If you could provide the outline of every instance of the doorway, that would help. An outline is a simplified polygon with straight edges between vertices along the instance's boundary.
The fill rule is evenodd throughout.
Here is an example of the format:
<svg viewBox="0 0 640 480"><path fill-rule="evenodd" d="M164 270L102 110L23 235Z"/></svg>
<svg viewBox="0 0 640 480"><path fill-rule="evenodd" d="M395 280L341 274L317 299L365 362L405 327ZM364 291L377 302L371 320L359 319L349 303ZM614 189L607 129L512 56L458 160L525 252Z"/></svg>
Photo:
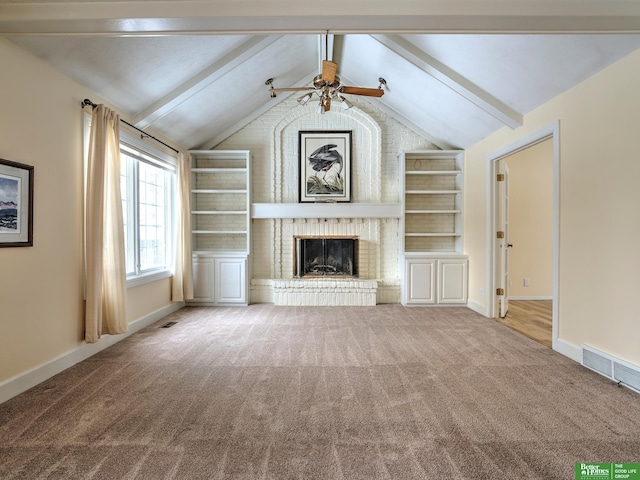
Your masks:
<svg viewBox="0 0 640 480"><path fill-rule="evenodd" d="M553 304L552 300L511 300L508 313L504 318L499 317L494 320L528 337L541 344L551 348L552 346L552 310Z"/></svg>
<svg viewBox="0 0 640 480"><path fill-rule="evenodd" d="M550 337L541 342L556 349L558 334L558 271L559 215L559 123L557 122L490 155L487 159L488 210L487 251L488 262L487 283L491 295L488 302L488 316L497 319L507 316L503 323L519 324L527 309L520 309L521 302L542 302L539 310L550 311ZM504 171L511 157L514 161L511 170L517 165L518 154L522 154L521 158L525 157L525 151L544 143L552 155L552 178L550 206L551 225L547 227L548 238L546 250L537 252L530 250L543 243L535 238L539 231L524 222L517 237L510 234L518 231L518 226L514 224L514 218L508 219L508 211L514 208L508 204L513 202L514 194L513 185L510 189L510 202L506 202L509 189L499 182L505 179ZM535 208L535 199L525 209L525 215L531 216L530 223L534 222L540 213ZM546 271L540 272L541 262L530 262L533 252L548 260ZM520 188L535 190L535 178L527 178ZM510 319L505 306L509 306L509 298L517 309L513 310ZM520 265L509 258L516 250L520 256ZM531 317L532 325L538 330L540 319ZM526 185L530 179L531 185Z"/></svg>

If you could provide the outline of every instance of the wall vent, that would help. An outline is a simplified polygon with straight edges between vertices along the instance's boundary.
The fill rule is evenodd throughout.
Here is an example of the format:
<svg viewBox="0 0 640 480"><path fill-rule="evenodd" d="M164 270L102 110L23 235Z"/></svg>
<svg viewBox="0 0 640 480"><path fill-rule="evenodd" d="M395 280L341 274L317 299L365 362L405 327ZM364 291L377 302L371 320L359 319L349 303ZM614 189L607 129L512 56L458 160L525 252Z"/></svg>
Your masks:
<svg viewBox="0 0 640 480"><path fill-rule="evenodd" d="M582 365L623 385L639 393L640 393L640 368L597 350L592 347L586 345L582 345Z"/></svg>

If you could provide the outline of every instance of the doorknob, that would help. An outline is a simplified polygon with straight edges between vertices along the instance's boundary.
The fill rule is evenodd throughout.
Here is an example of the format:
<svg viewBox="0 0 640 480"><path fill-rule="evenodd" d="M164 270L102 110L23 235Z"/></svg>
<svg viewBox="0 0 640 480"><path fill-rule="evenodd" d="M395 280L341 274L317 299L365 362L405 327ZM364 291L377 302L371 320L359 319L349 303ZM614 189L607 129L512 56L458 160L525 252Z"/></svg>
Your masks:
<svg viewBox="0 0 640 480"><path fill-rule="evenodd" d="M513 244L508 243L507 246L509 248L513 247Z"/></svg>

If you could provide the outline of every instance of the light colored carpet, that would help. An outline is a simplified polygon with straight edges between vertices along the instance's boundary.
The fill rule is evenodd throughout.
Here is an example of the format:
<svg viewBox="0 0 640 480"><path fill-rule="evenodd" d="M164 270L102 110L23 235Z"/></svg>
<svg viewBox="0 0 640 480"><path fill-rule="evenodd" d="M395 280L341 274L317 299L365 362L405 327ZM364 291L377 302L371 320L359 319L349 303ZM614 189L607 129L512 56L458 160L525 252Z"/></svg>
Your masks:
<svg viewBox="0 0 640 480"><path fill-rule="evenodd" d="M448 479L572 479L575 462L640 462L640 395L620 387L547 348L465 308L405 308L397 304L372 307L284 307L263 304L237 308L188 307L0 406L0 479ZM172 328L158 328L169 320L178 322Z"/></svg>

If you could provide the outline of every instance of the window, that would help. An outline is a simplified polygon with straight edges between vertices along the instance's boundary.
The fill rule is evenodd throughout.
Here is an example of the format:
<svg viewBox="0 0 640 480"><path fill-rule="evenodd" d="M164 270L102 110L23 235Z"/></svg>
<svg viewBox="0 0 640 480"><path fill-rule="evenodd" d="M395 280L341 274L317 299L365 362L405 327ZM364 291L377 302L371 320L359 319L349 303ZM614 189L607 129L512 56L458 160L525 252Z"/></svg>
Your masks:
<svg viewBox="0 0 640 480"><path fill-rule="evenodd" d="M173 263L172 247L173 231L173 199L175 184L175 160L162 152L156 151L140 141L121 132L121 189L125 238L126 271L129 285L143 283L135 280L150 275L153 279L169 274Z"/></svg>
<svg viewBox="0 0 640 480"><path fill-rule="evenodd" d="M173 266L174 198L176 178L176 158L144 141L138 132L121 125L120 134L121 168L121 190L125 239L125 246L127 281L129 287L153 281L171 275ZM91 115L85 112L84 119L84 149L85 165L88 158L89 142L91 123Z"/></svg>

